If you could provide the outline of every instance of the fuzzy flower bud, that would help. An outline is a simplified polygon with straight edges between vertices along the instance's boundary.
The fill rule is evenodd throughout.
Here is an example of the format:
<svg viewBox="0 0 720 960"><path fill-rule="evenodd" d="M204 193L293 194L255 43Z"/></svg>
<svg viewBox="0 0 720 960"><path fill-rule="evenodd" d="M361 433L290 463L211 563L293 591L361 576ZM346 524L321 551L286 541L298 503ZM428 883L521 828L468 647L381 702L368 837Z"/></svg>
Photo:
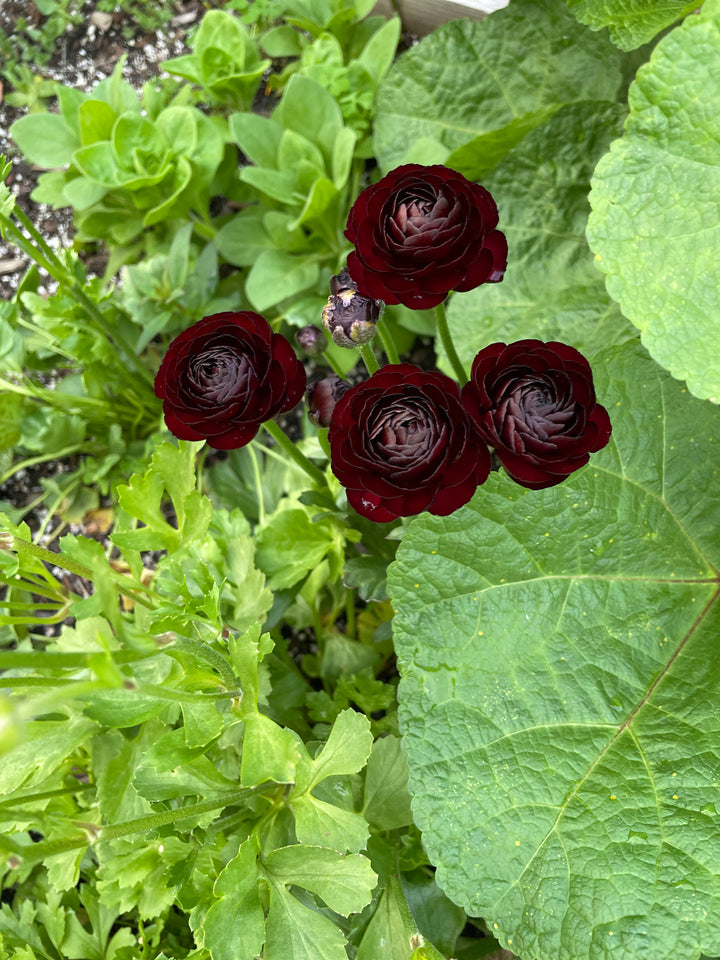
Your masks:
<svg viewBox="0 0 720 960"><path fill-rule="evenodd" d="M375 336L377 322L384 306L383 301L370 299L359 293L357 285L350 277L345 269L340 274L332 277L330 281L331 294L322 312L322 321L325 328L330 334L334 342L339 346L351 348L367 343Z"/></svg>
<svg viewBox="0 0 720 960"><path fill-rule="evenodd" d="M314 357L323 353L327 347L327 339L322 329L315 325L309 324L295 332L294 336L297 346L305 352L308 356Z"/></svg>
<svg viewBox="0 0 720 960"><path fill-rule="evenodd" d="M351 384L334 374L320 381L312 383L308 386L306 397L308 408L308 418L316 427L328 427L336 404L348 389Z"/></svg>

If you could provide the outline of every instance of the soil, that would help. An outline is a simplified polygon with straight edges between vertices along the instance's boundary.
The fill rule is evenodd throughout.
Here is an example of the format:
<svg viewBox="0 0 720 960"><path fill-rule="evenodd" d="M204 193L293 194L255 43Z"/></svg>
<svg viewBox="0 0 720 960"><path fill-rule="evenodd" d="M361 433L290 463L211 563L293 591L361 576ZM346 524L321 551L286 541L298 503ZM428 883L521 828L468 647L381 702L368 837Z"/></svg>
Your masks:
<svg viewBox="0 0 720 960"><path fill-rule="evenodd" d="M97 10L96 0L86 0L80 12L83 20L77 25L70 25L56 41L49 63L32 69L45 79L88 92L101 80L109 76L122 55L128 56L123 71L124 79L139 91L145 81L160 74L160 65L167 59L189 52L185 42L189 31L203 15L206 5L197 0L173 4L174 16L166 28L146 34L120 9L109 15ZM17 197L18 204L34 223L53 248L71 245L73 233L71 208L54 209L34 202L30 197L42 170L21 158L9 133L11 124L27 112L25 108L12 107L5 98L14 88L5 80L3 90L0 82L0 152L13 162L13 168L6 182ZM28 265L27 261L17 249L0 239L0 299L9 300ZM10 37L18 17L23 17L33 27L42 19L32 0L5 0L0 5L0 28ZM90 273L101 273L105 264L104 257L93 257L91 253L85 261ZM55 97L46 102L50 110L56 110Z"/></svg>

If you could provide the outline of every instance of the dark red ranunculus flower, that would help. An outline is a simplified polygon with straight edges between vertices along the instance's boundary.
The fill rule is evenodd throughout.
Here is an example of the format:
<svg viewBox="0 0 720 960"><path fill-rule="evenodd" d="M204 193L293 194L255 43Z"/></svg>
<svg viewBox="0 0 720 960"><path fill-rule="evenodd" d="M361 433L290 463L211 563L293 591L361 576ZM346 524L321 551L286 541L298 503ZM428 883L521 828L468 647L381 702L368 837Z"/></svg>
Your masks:
<svg viewBox="0 0 720 960"><path fill-rule="evenodd" d="M219 313L202 319L182 333L171 342L155 379L155 394L162 399L166 426L176 437L186 440L206 440L214 449L234 449L244 446L254 438L263 422L294 407L302 397L306 382L305 372L291 345L283 336L273 333L267 321L256 313L244 311Z"/></svg>
<svg viewBox="0 0 720 960"><path fill-rule="evenodd" d="M525 487L539 489L559 484L570 474L587 463L590 454L606 446L611 434L611 426L606 409L596 402L591 368L581 352L565 344L528 339L509 344L493 343L477 353L472 368L471 379L462 389L462 403L475 422L482 437L492 447L511 478Z"/></svg>
<svg viewBox="0 0 720 960"><path fill-rule="evenodd" d="M497 230L498 214L494 200L486 189L469 181L460 173L441 165L407 164L397 168L361 193L351 209L345 235L357 247L348 259L348 270L365 296L416 309L426 309L439 305L451 290L468 291L484 283L501 281L507 265L507 243L504 234Z"/></svg>
<svg viewBox="0 0 720 960"><path fill-rule="evenodd" d="M489 453L461 404L458 384L440 372L426 372L409 363L384 366L366 381L350 388L337 403L330 423L329 438L333 473L346 488L349 503L364 517L380 522L389 522L400 516L411 516L426 510L437 515L448 515L470 500L478 485L486 481L491 465Z"/></svg>

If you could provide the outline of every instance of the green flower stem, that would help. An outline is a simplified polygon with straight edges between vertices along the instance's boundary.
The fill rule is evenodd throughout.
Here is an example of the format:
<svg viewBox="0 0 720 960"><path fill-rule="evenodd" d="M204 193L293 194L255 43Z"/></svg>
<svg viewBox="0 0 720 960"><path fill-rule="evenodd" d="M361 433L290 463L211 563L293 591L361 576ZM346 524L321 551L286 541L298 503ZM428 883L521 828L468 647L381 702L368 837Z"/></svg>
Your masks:
<svg viewBox="0 0 720 960"><path fill-rule="evenodd" d="M24 540L18 537L13 537L11 549L20 554L25 554L59 567L86 579L91 580L95 577L93 571L63 555L55 553L29 541Z"/></svg>
<svg viewBox="0 0 720 960"><path fill-rule="evenodd" d="M264 428L289 457L309 475L314 482L321 486L325 486L325 479L324 475L296 446L287 436L284 432L273 420L264 423Z"/></svg>
<svg viewBox="0 0 720 960"><path fill-rule="evenodd" d="M261 527L265 525L265 511L263 490L260 473L258 459L252 444L247 447L251 460L253 476L258 504L258 521Z"/></svg>
<svg viewBox="0 0 720 960"><path fill-rule="evenodd" d="M390 364L400 364L399 355L396 346L389 329L386 324L380 321L377 328L386 355Z"/></svg>
<svg viewBox="0 0 720 960"><path fill-rule="evenodd" d="M150 371L136 356L132 349L117 332L112 333L108 330L106 318L96 305L92 302L78 285L75 277L70 273L21 209L17 205L12 213L31 235L32 240L28 240L11 219L1 218L6 233L14 244L58 282L66 291L85 311L92 320L99 332L117 345L122 362L152 387L154 379Z"/></svg>
<svg viewBox="0 0 720 960"><path fill-rule="evenodd" d="M444 302L435 307L435 313L438 331L446 354L461 387L469 380L468 376L458 356L448 328L447 319Z"/></svg>
<svg viewBox="0 0 720 960"><path fill-rule="evenodd" d="M338 365L333 357L329 353L325 353L324 358L331 368L336 375L342 379L345 379L345 376L342 370Z"/></svg>
<svg viewBox="0 0 720 960"><path fill-rule="evenodd" d="M15 845L8 844L5 838L0 839L0 849L8 849L15 854L18 861L17 865L30 865L44 861L49 856L88 846L95 842L112 840L157 829L166 825L196 817L205 813L243 802L254 793L258 792L258 788L249 788L199 803L187 805L177 809L165 811L119 824L104 826L88 823L75 822L75 826L84 832L80 836L60 840L40 842L16 852Z"/></svg>
<svg viewBox="0 0 720 960"><path fill-rule="evenodd" d="M379 364L369 344L362 344L359 349L364 363L368 371L371 376L379 370Z"/></svg>

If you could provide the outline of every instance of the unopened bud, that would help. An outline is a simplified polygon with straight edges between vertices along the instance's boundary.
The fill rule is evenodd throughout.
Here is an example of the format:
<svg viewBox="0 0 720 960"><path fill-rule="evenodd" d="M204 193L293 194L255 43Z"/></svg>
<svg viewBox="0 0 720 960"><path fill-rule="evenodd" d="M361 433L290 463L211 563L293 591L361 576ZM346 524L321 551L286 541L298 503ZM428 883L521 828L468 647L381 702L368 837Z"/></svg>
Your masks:
<svg viewBox="0 0 720 960"><path fill-rule="evenodd" d="M384 306L383 301L370 299L360 293L356 284L344 269L340 274L331 278L330 283L331 294L322 312L323 325L338 346L351 348L370 342L376 334L376 325Z"/></svg>
<svg viewBox="0 0 720 960"><path fill-rule="evenodd" d="M350 383L333 374L322 380L311 384L307 388L306 397L308 408L308 418L316 427L328 427L330 423L335 406L350 386Z"/></svg>
<svg viewBox="0 0 720 960"><path fill-rule="evenodd" d="M295 332L295 340L299 348L312 357L317 356L324 352L327 348L327 338L322 329L315 325L310 324Z"/></svg>

